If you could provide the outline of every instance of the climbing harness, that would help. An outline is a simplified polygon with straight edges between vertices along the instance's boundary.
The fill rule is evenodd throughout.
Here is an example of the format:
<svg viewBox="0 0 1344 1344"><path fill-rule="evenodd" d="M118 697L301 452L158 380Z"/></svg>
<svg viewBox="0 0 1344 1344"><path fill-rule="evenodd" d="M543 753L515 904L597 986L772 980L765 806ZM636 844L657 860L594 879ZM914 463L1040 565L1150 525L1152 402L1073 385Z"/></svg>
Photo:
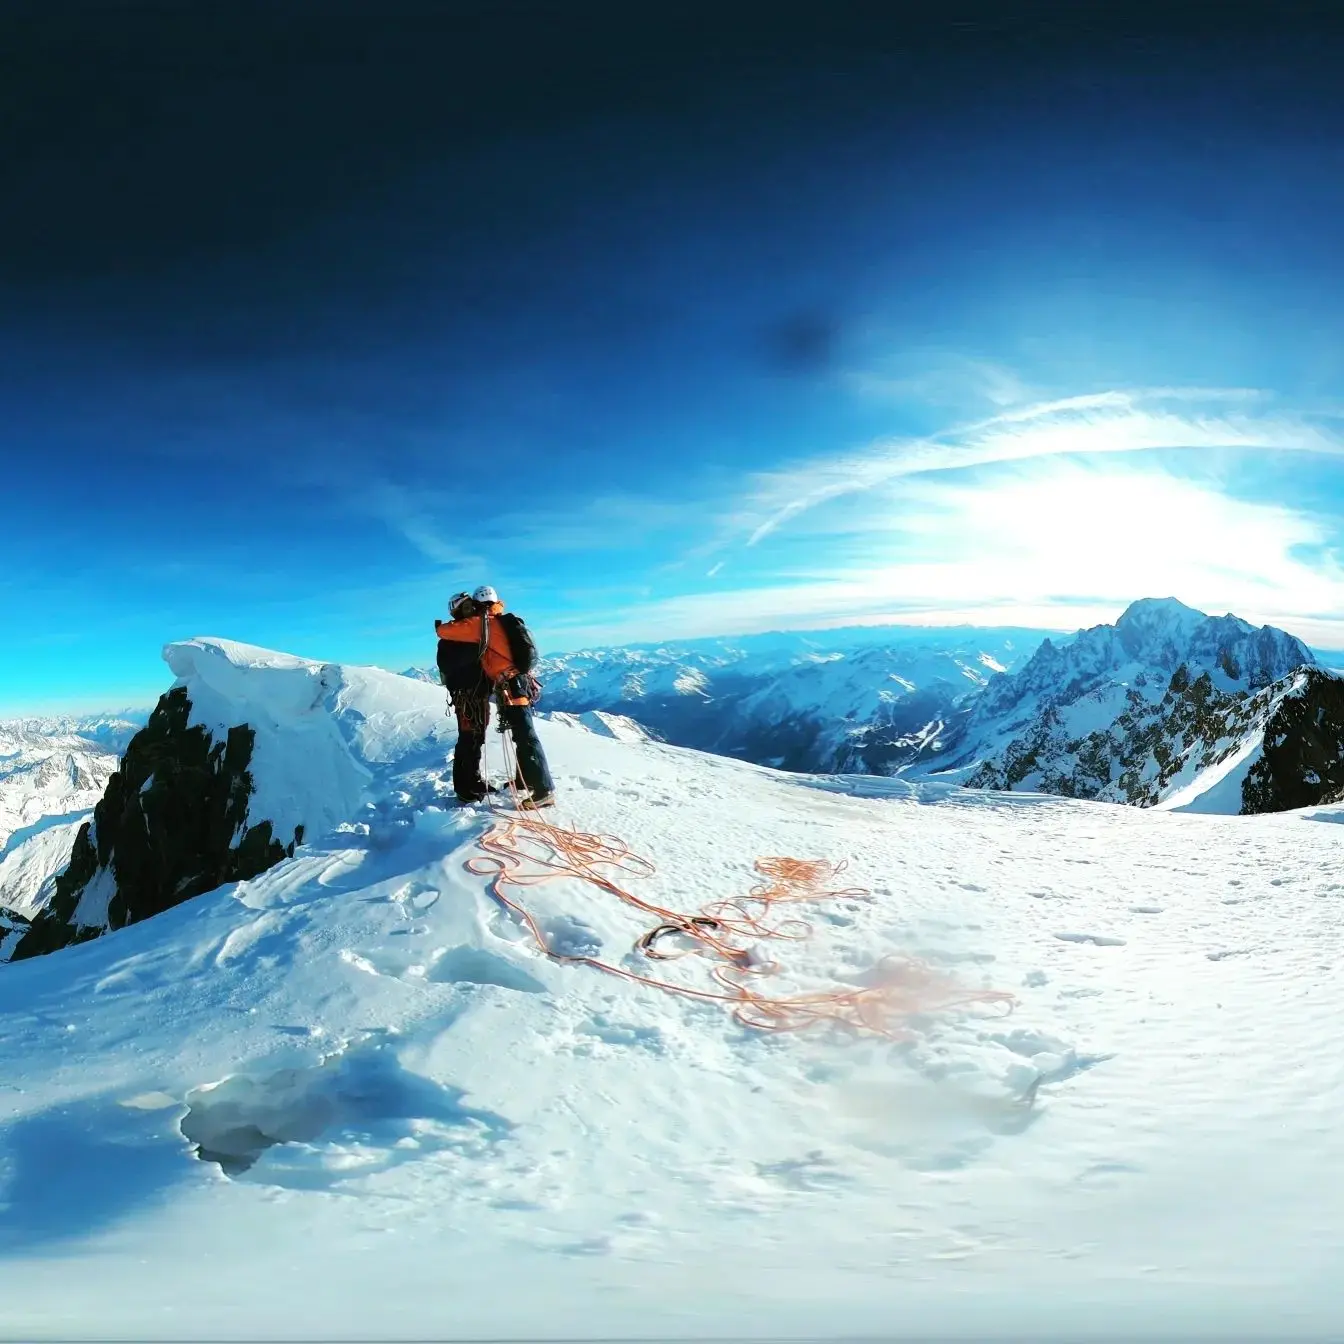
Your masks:
<svg viewBox="0 0 1344 1344"><path fill-rule="evenodd" d="M542 953L555 962L586 965L610 975L686 998L725 1004L739 1025L768 1032L794 1032L828 1024L900 1041L911 1037L903 1023L923 1012L976 1005L1014 1006L1014 996L1003 991L960 987L917 960L891 956L880 960L865 984L776 997L761 992L750 983L781 971L779 963L759 956L755 943L806 940L812 929L803 918L775 918L775 906L870 894L864 888L830 886L847 864L782 857L758 858L754 866L760 880L741 899L712 902L693 916L662 907L635 895L622 880L653 875L656 866L615 837L584 833L548 822L533 812L504 812L491 803L495 823L477 842L483 853L466 860L466 870L491 879L489 889L494 898L521 921ZM699 955L712 961L713 990L661 979L586 955L556 950L532 911L511 890L567 878L581 879L658 922L634 946L648 960L671 961ZM518 806L517 769L507 737L503 749L510 796ZM680 950L666 950L664 941L675 937L684 941Z"/></svg>

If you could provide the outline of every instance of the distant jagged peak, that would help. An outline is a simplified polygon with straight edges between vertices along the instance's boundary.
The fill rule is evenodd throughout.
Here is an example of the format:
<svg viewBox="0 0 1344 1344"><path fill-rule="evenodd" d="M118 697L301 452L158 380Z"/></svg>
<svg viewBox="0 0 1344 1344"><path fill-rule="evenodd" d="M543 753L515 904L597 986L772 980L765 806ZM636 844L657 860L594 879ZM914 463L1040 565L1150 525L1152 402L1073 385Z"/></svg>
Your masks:
<svg viewBox="0 0 1344 1344"><path fill-rule="evenodd" d="M1246 680L1253 688L1273 682L1298 667L1316 665L1316 658L1300 640L1282 629L1268 625L1259 627L1231 613L1214 617L1173 597L1143 598L1131 603L1113 625L1102 624L1081 632L1072 645L1085 659L1137 664L1170 672L1183 664L1221 668L1232 681ZM1038 654L1051 661L1061 650L1043 648Z"/></svg>
<svg viewBox="0 0 1344 1344"><path fill-rule="evenodd" d="M1186 604L1174 597L1148 597L1132 601L1115 623L1115 628L1120 631L1135 630L1192 630L1202 622L1209 619L1208 614Z"/></svg>
<svg viewBox="0 0 1344 1344"><path fill-rule="evenodd" d="M1260 634L1297 644L1307 653L1304 664L1315 663L1314 659L1300 641L1283 629L1268 625L1259 627L1230 612L1215 616L1190 606L1173 597L1140 599L1131 603L1116 621L1114 629L1123 635L1156 634L1193 638L1204 632L1215 632L1230 637Z"/></svg>

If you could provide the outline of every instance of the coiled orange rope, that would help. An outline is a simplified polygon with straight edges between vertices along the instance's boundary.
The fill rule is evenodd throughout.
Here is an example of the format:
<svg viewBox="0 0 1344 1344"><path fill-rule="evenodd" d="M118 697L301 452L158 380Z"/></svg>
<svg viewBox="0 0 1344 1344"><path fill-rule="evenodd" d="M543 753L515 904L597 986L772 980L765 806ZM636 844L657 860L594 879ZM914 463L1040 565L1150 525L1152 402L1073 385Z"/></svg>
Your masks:
<svg viewBox="0 0 1344 1344"><path fill-rule="evenodd" d="M751 982L780 972L779 962L757 959L752 943L805 940L812 927L800 917L771 918L775 906L870 894L862 887L829 887L847 864L774 857L756 859L754 867L761 878L742 899L713 902L693 916L661 907L634 894L622 881L654 874L655 866L615 837L583 833L545 821L537 812L496 810L494 826L477 842L484 853L465 862L471 873L489 877L492 896L520 919L544 954L557 962L587 965L611 975L683 997L724 1003L742 1026L770 1032L794 1032L828 1024L898 1040L910 1039L904 1023L917 1014L973 1005L1014 1005L1014 997L1004 991L960 988L919 961L893 956L881 959L864 985L773 997L753 989ZM717 989L702 989L629 970L590 955L565 953L555 949L531 911L508 889L532 887L566 877L585 881L658 922L634 944L650 960L671 960L695 954L714 960L711 975ZM516 772L507 740L504 759L514 801ZM672 936L682 941L677 951L665 951L658 945Z"/></svg>

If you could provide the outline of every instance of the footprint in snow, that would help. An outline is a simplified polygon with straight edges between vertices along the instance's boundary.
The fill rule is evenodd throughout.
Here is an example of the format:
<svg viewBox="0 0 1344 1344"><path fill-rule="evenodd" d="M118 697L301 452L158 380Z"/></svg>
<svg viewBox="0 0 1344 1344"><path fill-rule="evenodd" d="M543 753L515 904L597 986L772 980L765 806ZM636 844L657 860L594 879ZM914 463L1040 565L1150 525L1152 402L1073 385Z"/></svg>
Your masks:
<svg viewBox="0 0 1344 1344"><path fill-rule="evenodd" d="M607 1045L644 1048L656 1054L666 1053L666 1042L663 1032L658 1027L629 1024L613 1020L598 1012L577 1028L576 1034L598 1040Z"/></svg>
<svg viewBox="0 0 1344 1344"><path fill-rule="evenodd" d="M1058 940L1078 944L1092 944L1099 947L1117 947L1126 945L1126 940L1121 938L1097 934L1070 932L1056 932L1053 936Z"/></svg>
<svg viewBox="0 0 1344 1344"><path fill-rule="evenodd" d="M1075 1179L1078 1184L1090 1185L1097 1184L1113 1185L1126 1176L1141 1174L1142 1168L1132 1164L1120 1161L1103 1161L1091 1165L1082 1171Z"/></svg>
<svg viewBox="0 0 1344 1344"><path fill-rule="evenodd" d="M575 1257L600 1257L610 1255L614 1248L611 1238L603 1235L563 1244L555 1248L559 1254Z"/></svg>
<svg viewBox="0 0 1344 1344"><path fill-rule="evenodd" d="M306 1067L292 1067L262 1074L241 1073L189 1091L178 1127L201 1161L216 1163L227 1177L242 1178L265 1157L269 1160L251 1179L293 1189L334 1189L344 1181L450 1150L474 1154L509 1137L515 1126L501 1114L464 1105L465 1092L408 1071L383 1041L374 1038ZM352 1165L348 1159L356 1142L359 1160Z"/></svg>

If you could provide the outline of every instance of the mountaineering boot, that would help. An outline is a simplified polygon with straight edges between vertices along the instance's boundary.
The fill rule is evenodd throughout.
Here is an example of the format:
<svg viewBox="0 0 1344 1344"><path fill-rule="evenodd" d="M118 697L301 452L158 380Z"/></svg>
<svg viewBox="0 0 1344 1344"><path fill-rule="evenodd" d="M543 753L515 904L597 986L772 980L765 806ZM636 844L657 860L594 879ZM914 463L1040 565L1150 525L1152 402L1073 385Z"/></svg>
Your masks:
<svg viewBox="0 0 1344 1344"><path fill-rule="evenodd" d="M521 799L518 804L519 810L537 810L555 805L555 798L553 793L547 793L539 796L535 795L527 798Z"/></svg>

